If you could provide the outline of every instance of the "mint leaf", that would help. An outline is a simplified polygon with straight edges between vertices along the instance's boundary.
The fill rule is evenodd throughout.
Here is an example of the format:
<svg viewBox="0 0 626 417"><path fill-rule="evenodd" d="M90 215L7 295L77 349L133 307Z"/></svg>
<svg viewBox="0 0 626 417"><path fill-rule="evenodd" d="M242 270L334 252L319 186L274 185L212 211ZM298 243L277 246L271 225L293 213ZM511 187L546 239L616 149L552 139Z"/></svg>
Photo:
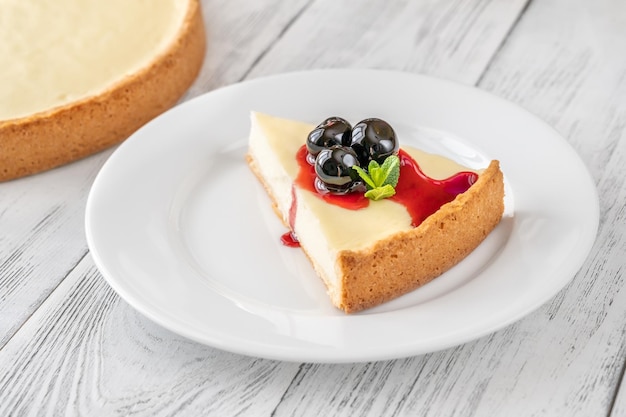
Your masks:
<svg viewBox="0 0 626 417"><path fill-rule="evenodd" d="M393 154L385 159L381 167L381 171L383 171L385 180L381 185L389 184L394 188L397 184L399 179L400 169L400 161L398 157Z"/></svg>
<svg viewBox="0 0 626 417"><path fill-rule="evenodd" d="M364 181L366 184L368 189L371 189L376 188L376 185L372 180L366 171L361 168L362 167L356 166L352 166L352 167Z"/></svg>
<svg viewBox="0 0 626 417"><path fill-rule="evenodd" d="M353 168L365 182L368 190L365 194L366 197L375 201L395 195L395 187L398 183L400 172L400 161L397 156L393 155L386 158L382 166L375 161L370 161L367 171L357 166L353 166Z"/></svg>
<svg viewBox="0 0 626 417"><path fill-rule="evenodd" d="M376 161L372 160L369 164L368 169L369 174L376 187L382 186L385 180L385 175L380 166Z"/></svg>
<svg viewBox="0 0 626 417"><path fill-rule="evenodd" d="M375 201L390 197L395 195L395 191L394 187L389 184L383 185L385 186L375 188L370 190L365 193L365 197Z"/></svg>

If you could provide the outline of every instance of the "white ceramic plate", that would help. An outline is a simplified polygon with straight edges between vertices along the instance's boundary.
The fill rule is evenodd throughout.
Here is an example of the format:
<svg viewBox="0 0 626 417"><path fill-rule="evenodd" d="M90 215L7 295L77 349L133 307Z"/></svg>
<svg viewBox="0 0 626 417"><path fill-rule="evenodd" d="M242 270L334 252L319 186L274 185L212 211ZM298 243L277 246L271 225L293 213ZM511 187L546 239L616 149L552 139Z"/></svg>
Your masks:
<svg viewBox="0 0 626 417"><path fill-rule="evenodd" d="M389 359L431 352L470 341L516 321L554 296L577 273L594 241L598 223L598 198L585 166L562 137L530 113L480 90L418 75L374 70L324 70L271 76L219 89L174 108L145 126L119 147L102 169L91 190L86 211L86 234L94 261L109 284L133 307L164 327L199 342L232 352L281 360L316 362L351 362ZM397 129L401 142L440 152L473 167L485 166L488 159L499 158L507 181L506 217L485 242L460 264L431 283L399 299L356 315L346 315L331 306L323 287L300 250L283 247L278 239L285 230L271 210L268 199L244 161L250 110L316 123L333 114L357 121L368 116L387 119Z"/></svg>

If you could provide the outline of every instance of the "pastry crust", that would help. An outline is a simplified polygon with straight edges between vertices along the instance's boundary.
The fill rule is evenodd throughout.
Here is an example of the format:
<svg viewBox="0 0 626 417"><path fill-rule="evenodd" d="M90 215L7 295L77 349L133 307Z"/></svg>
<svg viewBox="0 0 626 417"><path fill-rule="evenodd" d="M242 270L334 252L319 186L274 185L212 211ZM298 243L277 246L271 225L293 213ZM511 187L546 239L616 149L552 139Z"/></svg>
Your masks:
<svg viewBox="0 0 626 417"><path fill-rule="evenodd" d="M0 121L0 181L9 180L47 170L90 155L123 141L142 125L174 105L194 81L201 67L204 57L206 45L204 25L198 0L189 0L189 8L179 31L171 45L154 59L152 63L139 71L124 78L100 94L46 111L22 118Z"/></svg>
<svg viewBox="0 0 626 417"><path fill-rule="evenodd" d="M336 293L333 303L348 313L355 312L378 305L407 293L431 281L458 263L474 250L500 222L504 209L504 192L503 177L498 161L492 161L489 166L470 189L439 209L417 227L409 231L396 234L378 242L371 248L359 252L341 251L338 256L339 275L342 281L341 291Z"/></svg>

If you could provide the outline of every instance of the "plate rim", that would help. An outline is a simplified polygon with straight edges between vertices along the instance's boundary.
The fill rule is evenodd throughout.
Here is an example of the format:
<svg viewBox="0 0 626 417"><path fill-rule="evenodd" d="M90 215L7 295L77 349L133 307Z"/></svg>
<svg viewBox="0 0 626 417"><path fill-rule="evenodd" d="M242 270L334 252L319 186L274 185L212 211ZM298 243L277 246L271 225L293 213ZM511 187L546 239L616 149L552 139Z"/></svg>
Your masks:
<svg viewBox="0 0 626 417"><path fill-rule="evenodd" d="M136 310L158 324L178 334L200 343L235 353L278 360L305 362L343 363L393 359L426 353L444 349L474 340L510 325L541 306L562 289L575 275L584 263L595 241L599 224L599 201L597 190L586 166L568 142L554 129L542 120L524 108L486 91L474 86L470 86L439 78L418 74L389 70L367 69L318 69L269 75L225 86L198 96L183 103L153 120L139 130L117 148L105 163L95 179L87 199L85 218L85 229L89 251L98 269L109 285ZM170 117L175 112L182 112L186 107L190 108L207 97L219 94L228 94L229 89L238 89L283 79L287 77L315 77L317 73L327 76L352 73L371 74L416 78L446 85L454 90L460 88L473 94L478 94L490 101L495 100L518 111L525 113L551 132L555 138L560 138L560 146L570 150L570 155L584 170L593 199L592 216L588 232L594 236L585 243L584 254L578 262L572 262L566 275L570 276L556 289L523 310L494 326L484 328L473 336L464 340L429 348L421 349L414 346L397 347L384 352L363 350L360 354L350 354L335 352L330 354L325 350L315 353L275 347L271 350L265 349L253 343L239 345L216 339L209 342L188 329L181 328L169 319L157 314L143 302L125 290L111 274L99 253L92 226L94 211L93 205L101 183L116 155L124 152L129 143L136 140L158 120Z"/></svg>

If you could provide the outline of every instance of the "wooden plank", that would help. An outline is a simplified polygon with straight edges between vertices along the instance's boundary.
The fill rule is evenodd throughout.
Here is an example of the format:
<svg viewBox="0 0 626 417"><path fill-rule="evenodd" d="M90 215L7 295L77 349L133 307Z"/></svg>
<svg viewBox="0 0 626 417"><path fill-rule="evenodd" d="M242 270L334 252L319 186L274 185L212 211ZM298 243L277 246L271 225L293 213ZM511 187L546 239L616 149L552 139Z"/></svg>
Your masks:
<svg viewBox="0 0 626 417"><path fill-rule="evenodd" d="M388 2L376 1L364 2L357 0L337 2L330 0L317 0L307 11L276 43L251 72L250 76L255 77L272 73L318 68L380 68L422 73L473 85L481 75L526 4L526 0L504 1L479 0L475 1L453 0L438 2L424 2L405 0Z"/></svg>
<svg viewBox="0 0 626 417"><path fill-rule="evenodd" d="M74 267L87 252L83 224L85 204L89 189L99 169L111 152L107 151L86 159L36 176L0 184L0 291L0 349ZM266 50L280 34L280 30L307 4L303 1L280 2L276 1L257 2L237 1L206 1L204 5L205 22L210 40L204 70L184 99L188 99L206 90L241 79L253 61Z"/></svg>
<svg viewBox="0 0 626 417"><path fill-rule="evenodd" d="M609 263L608 274L601 269L597 275L597 279L603 279L610 278L610 282L612 293L607 293L604 303L610 304L612 308L608 311L607 316L613 320L612 332L602 340L602 345L615 356L611 364L610 372L603 372L603 376L607 374L611 375L611 382L615 381L615 395L612 399L611 412L610 417L626 416L626 326L626 304L624 286L624 267L626 263L626 207L624 203L626 196L623 191L626 159L626 117L623 116L622 136L608 165L602 183L601 193L615 196L612 202L607 202L606 217L605 237L606 242L602 247L609 253L601 252L598 256L597 262L602 266ZM626 103L621 114L626 115Z"/></svg>
<svg viewBox="0 0 626 417"><path fill-rule="evenodd" d="M526 320L520 323L519 334L536 334L533 344L527 344L509 365L510 370L520 370L515 385L535 385L537 393L526 409L531 415L547 410L556 415L565 413L569 416L607 415L611 409L626 357L624 326L626 319L626 299L624 295L623 267L626 256L626 226L623 203L626 199L626 189L623 179L626 173L626 55L615 51L626 51L626 3L616 0L603 0L591 3L550 0L532 4L505 47L481 82L481 86L518 103L546 120L564 135L581 156L598 185L601 211L601 225L596 244L582 269L570 285L541 310L545 316L539 321ZM535 346L550 346L549 362L537 357ZM510 403L522 402L521 392L508 396ZM538 369L536 373L528 372L533 366ZM625 401L617 398L618 405Z"/></svg>
<svg viewBox="0 0 626 417"><path fill-rule="evenodd" d="M98 155L46 173L0 184L0 272L0 348L4 345L11 336L75 266L87 252L83 222L87 193L97 171L110 152L104 152Z"/></svg>
<svg viewBox="0 0 626 417"><path fill-rule="evenodd" d="M494 61L480 83L480 87L493 92L510 100L538 115L564 135L585 161L594 178L599 180L615 146L623 136L626 85L624 73L626 62L624 43L626 20L626 4L618 0L601 0L591 3L580 1L543 0L532 4L525 17L520 23L513 36Z"/></svg>
<svg viewBox="0 0 626 417"><path fill-rule="evenodd" d="M88 255L60 285L0 353L0 416L50 415L183 415L270 415L298 369L299 365L239 356L203 346L171 333L145 319L119 298L101 277Z"/></svg>
<svg viewBox="0 0 626 417"><path fill-rule="evenodd" d="M202 70L196 81L182 100L186 100L216 88L240 81L245 78L253 65L282 36L284 31L306 11L313 0L297 0L291 1L269 0L260 1L238 0L231 1L223 0L202 0L203 13L205 17L208 47Z"/></svg>

